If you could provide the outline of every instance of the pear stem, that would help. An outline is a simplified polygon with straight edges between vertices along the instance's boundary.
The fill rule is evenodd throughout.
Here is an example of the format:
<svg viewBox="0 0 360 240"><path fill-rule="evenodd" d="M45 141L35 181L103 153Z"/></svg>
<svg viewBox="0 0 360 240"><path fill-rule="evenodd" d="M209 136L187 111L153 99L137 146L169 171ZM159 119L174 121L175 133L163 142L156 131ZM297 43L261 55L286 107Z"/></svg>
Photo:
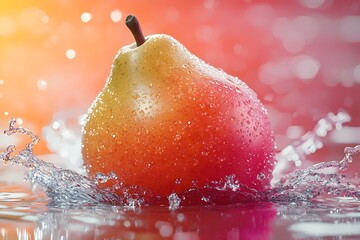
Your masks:
<svg viewBox="0 0 360 240"><path fill-rule="evenodd" d="M132 15L128 15L125 21L126 24L128 28L129 28L133 35L135 39L136 43L138 47L140 46L146 41L144 37L139 23L136 17L137 16Z"/></svg>

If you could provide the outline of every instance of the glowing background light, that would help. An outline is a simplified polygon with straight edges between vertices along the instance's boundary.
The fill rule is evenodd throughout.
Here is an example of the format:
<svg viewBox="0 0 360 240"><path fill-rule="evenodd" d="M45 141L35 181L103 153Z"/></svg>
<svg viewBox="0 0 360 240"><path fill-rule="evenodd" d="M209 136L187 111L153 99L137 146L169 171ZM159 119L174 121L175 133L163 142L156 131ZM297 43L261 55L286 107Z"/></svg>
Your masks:
<svg viewBox="0 0 360 240"><path fill-rule="evenodd" d="M38 79L37 84L38 89L43 91L47 89L48 85L48 83L44 80L39 80Z"/></svg>
<svg viewBox="0 0 360 240"><path fill-rule="evenodd" d="M85 23L89 22L92 18L93 17L91 13L87 12L83 12L85 13L82 13L80 19L81 17L81 20Z"/></svg>
<svg viewBox="0 0 360 240"><path fill-rule="evenodd" d="M74 59L76 57L76 53L74 49L68 49L65 54L68 59Z"/></svg>
<svg viewBox="0 0 360 240"><path fill-rule="evenodd" d="M110 14L110 17L113 22L120 22L120 21L122 18L122 13L121 11L116 9L117 10L113 10Z"/></svg>
<svg viewBox="0 0 360 240"><path fill-rule="evenodd" d="M353 76L356 82L360 84L360 64L356 66L353 71Z"/></svg>
<svg viewBox="0 0 360 240"><path fill-rule="evenodd" d="M303 0L279 2L271 1L237 1L232 2L211 0L187 3L178 2L168 3L159 1L142 3L134 2L111 1L93 2L54 1L50 4L39 0L28 3L3 2L0 10L0 112L8 117L22 118L25 124L35 126L33 130L41 135L42 127L50 122L56 112L66 112L74 108L83 113L102 88L111 68L111 63L119 48L134 41L123 21L129 13L137 15L142 24L144 34L163 33L171 35L180 41L192 52L210 64L242 79L253 89L269 110L279 149L289 143L289 138L296 135L296 128L287 130L289 126L301 126L305 131L312 126L315 119L324 116L327 112L345 108L353 118L352 125L360 125L360 97L358 93L360 89L360 40L357 28L360 19L359 8L356 0L343 1L323 0ZM45 144L37 147L39 152L47 153ZM0 126L4 126L8 119L4 119Z"/></svg>
<svg viewBox="0 0 360 240"><path fill-rule="evenodd" d="M72 117L86 119L84 113L103 86L109 73L112 61L119 48L134 41L123 22L128 13L136 14L141 22L145 35L156 33L165 33L173 36L181 42L192 52L210 64L242 79L255 91L268 110L279 150L314 126L314 122L331 111L346 110L352 117L351 123L325 139L327 148L318 153L317 160L340 159L345 146L359 144L360 128L360 39L359 30L360 6L358 0L343 1L324 0L267 1L263 0L224 1L216 0L194 1L109 1L34 0L30 1L0 1L0 130L6 129L9 118L15 117L18 123L40 135L42 140L35 150L37 154L49 154L45 141L64 149L60 155L68 160L82 157L66 150L64 138L72 145L81 147L81 140L72 141L74 133L66 130L55 142L56 137L43 134L43 127L47 126L59 133L64 127L64 121L52 119ZM302 224L296 221L290 229L297 238L303 232L312 237L359 234L359 224L306 223ZM16 223L9 210L4 216L0 230L1 237L14 239L21 238L7 235L11 229L24 238L33 238L31 228L19 227L17 223L28 224L39 219L35 216L21 216ZM197 238L197 232L181 232L159 221L155 226L162 238L173 234L173 239ZM0 138L0 147L4 148L11 144L23 146L25 142L16 136L6 136L2 134ZM89 218L75 218L75 230L82 223L96 224L100 222L90 214ZM226 233L228 238L238 239L241 231L230 224L230 230ZM266 239L272 236L251 229L251 238ZM214 226L220 224L222 230L227 228L229 214L226 221L218 221ZM126 228L133 227L133 222L126 220L122 223ZM337 209L326 217L327 221L335 215L340 216ZM14 227L4 226L7 217ZM354 161L351 166L358 169L360 161ZM1 165L1 179L9 178L4 173ZM181 221L185 223L189 218L184 214ZM302 164L299 158L294 161L296 165ZM238 218L232 219L231 223L239 223ZM0 208L9 208L3 203ZM251 214L245 219L254 219ZM261 208L261 217L265 212ZM351 217L359 217L358 213Z"/></svg>
<svg viewBox="0 0 360 240"><path fill-rule="evenodd" d="M0 36L6 36L12 34L15 30L16 27L14 22L13 22L11 18L4 16L0 16Z"/></svg>

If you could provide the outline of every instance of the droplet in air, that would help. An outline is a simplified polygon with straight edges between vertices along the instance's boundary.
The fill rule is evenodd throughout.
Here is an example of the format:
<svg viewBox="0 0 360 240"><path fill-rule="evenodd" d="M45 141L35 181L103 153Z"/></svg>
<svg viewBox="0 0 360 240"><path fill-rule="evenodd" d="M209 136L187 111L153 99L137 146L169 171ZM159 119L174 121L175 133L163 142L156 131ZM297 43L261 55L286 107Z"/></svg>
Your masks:
<svg viewBox="0 0 360 240"><path fill-rule="evenodd" d="M116 9L114 10L110 13L110 17L113 22L120 22L122 18L122 12L119 10Z"/></svg>
<svg viewBox="0 0 360 240"><path fill-rule="evenodd" d="M93 17L91 13L87 12L83 12L80 17L82 22L86 23L90 21L92 18Z"/></svg>
<svg viewBox="0 0 360 240"><path fill-rule="evenodd" d="M48 86L48 83L44 80L41 79L37 81L37 88L42 91L46 90Z"/></svg>
<svg viewBox="0 0 360 240"><path fill-rule="evenodd" d="M58 130L60 126L60 122L58 121L54 121L52 127L54 130Z"/></svg>
<svg viewBox="0 0 360 240"><path fill-rule="evenodd" d="M66 57L69 59L74 59L76 57L76 53L74 49L68 49L65 53Z"/></svg>

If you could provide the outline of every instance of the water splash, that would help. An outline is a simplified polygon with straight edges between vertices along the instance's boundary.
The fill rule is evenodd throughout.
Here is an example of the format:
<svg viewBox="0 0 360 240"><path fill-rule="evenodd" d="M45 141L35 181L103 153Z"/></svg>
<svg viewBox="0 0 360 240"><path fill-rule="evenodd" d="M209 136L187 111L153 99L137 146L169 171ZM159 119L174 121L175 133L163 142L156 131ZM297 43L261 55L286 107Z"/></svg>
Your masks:
<svg viewBox="0 0 360 240"><path fill-rule="evenodd" d="M272 186L275 186L285 174L289 173L294 170L301 165L308 155L315 153L317 150L321 149L324 145L323 139L327 136L329 132L336 130L341 130L344 123L350 122L351 118L346 112L340 112L336 114L329 112L326 117L319 120L313 130L306 133L300 139L296 141L292 144L286 147L279 153L276 156L277 163L274 168L273 173L273 178L271 182Z"/></svg>
<svg viewBox="0 0 360 240"><path fill-rule="evenodd" d="M44 138L47 143L47 146L50 151L57 153L59 157L57 157L67 161L62 161L58 164L62 166L60 167L71 169L76 172L84 175L87 173L83 167L83 162L81 152L81 133L81 125L85 122L86 115L78 113L81 111L75 109L71 111L63 112L55 114L54 119L51 123L43 128L43 134Z"/></svg>
<svg viewBox="0 0 360 240"><path fill-rule="evenodd" d="M285 148L276 157L278 162L274 169L274 178L272 182L272 188L263 192L258 192L238 182L235 176L227 176L224 180L213 181L201 189L190 189L182 194L171 194L165 199L156 199L158 203L168 205L171 211L187 204L186 198L195 196L203 204L212 204L216 202L221 202L221 198L233 199L233 203L238 203L239 199L250 201L256 201L291 202L306 201L324 193L338 196L351 197L360 200L360 188L351 179L343 174L337 173L346 169L354 158L360 153L360 146L348 147L344 149L344 158L339 161L322 162L304 169L296 169L306 157L323 147L325 137L332 131L341 129L343 124L350 121L350 116L343 111L336 114L330 113L324 118L319 120L313 131L307 133L297 141ZM4 152L0 154L0 159L5 163L25 166L28 170L25 176L25 180L35 184L41 185L51 200L50 205L57 206L81 206L85 204L96 204L107 203L135 208L148 204L144 199L145 192L136 188L124 188L114 172L107 175L100 173L93 179L87 177L74 171L57 167L53 164L41 160L32 152L33 146L39 142L39 137L35 134L22 127L16 127L16 119L11 119L8 129L3 132L8 135L18 134L27 135L31 138L31 142L18 154L14 154L16 148L13 144L6 148ZM115 183L112 187L105 190L99 187L103 183L110 181ZM58 152L64 151L61 143L52 149ZM113 189L121 190L124 196L120 197L113 193ZM68 138L69 142L79 141L79 134L76 141L76 137ZM61 125L63 131L70 131L65 125ZM48 134L52 134L50 128L45 128ZM80 147L75 144L69 144L69 147ZM59 128L53 128L53 131L59 131ZM59 140L59 136L55 137Z"/></svg>
<svg viewBox="0 0 360 240"><path fill-rule="evenodd" d="M169 209L171 210L175 210L179 208L181 203L181 199L179 197L176 193L171 193L173 194L170 194L168 198L169 204Z"/></svg>
<svg viewBox="0 0 360 240"><path fill-rule="evenodd" d="M281 178L278 184L269 192L268 197L270 201L305 201L320 195L325 194L344 197L351 197L360 200L360 191L358 184L354 184L351 179L350 179L343 174L337 173L333 173L333 169L341 171L346 169L354 157L360 153L360 145L353 147L346 147L344 151L344 158L339 161L321 162L305 169L297 170L288 174ZM330 172L326 170L331 169Z"/></svg>
<svg viewBox="0 0 360 240"><path fill-rule="evenodd" d="M308 132L293 144L286 147L276 156L278 162L275 167L273 173L274 177L271 183L274 188L267 194L270 201L304 201L325 193L331 195L346 197L351 197L360 200L360 189L354 184L350 178L338 172L346 170L354 157L360 153L360 145L353 147L346 147L344 150L344 157L339 161L322 162L309 167L305 169L298 169L291 171L290 163L293 162L295 166L300 166L302 161L309 155L322 148L324 144L323 140L332 130L340 130L344 123L348 122L352 119L346 112L339 112L338 114L330 113L324 118L318 121L313 131Z"/></svg>
<svg viewBox="0 0 360 240"><path fill-rule="evenodd" d="M0 154L0 159L5 163L24 166L28 169L25 176L24 180L28 181L32 183L41 185L51 199L51 205L59 206L68 205L76 205L80 206L85 203L88 204L94 204L102 202L110 202L116 204L122 204L122 199L120 199L116 196L99 188L95 183L95 182L84 176L67 169L57 168L54 164L43 161L37 158L32 151L34 145L38 143L39 137L30 131L22 127L15 127L16 120L12 119L9 125L9 129L3 132L8 135L19 134L31 136L32 142L26 145L26 148L14 156L11 155L17 148L13 145L8 146L4 152Z"/></svg>

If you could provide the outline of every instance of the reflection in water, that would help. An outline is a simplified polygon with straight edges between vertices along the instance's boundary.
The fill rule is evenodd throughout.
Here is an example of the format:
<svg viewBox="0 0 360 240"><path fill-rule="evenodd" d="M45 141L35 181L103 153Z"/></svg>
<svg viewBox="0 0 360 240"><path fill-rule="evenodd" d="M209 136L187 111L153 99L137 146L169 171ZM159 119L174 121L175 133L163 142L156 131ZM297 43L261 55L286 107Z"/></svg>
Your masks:
<svg viewBox="0 0 360 240"><path fill-rule="evenodd" d="M30 207L26 202L29 193L13 192L8 195L7 199L17 199L9 204L0 203L0 233L1 239L117 239L214 239L270 239L272 224L276 214L276 209L269 204L200 207L192 207L182 208L175 211L170 211L165 207L154 207L128 208L119 206L101 205L85 206L78 208L52 208L44 209L47 202L40 199L33 201ZM23 199L18 198L20 194L24 195ZM14 186L8 186L10 190Z"/></svg>
<svg viewBox="0 0 360 240"><path fill-rule="evenodd" d="M27 187L5 185L1 185L1 192L8 192L0 200L0 239L130 239L174 239L179 240L194 239L228 239L232 240L245 239L307 239L311 237L320 237L351 236L360 236L359 228L360 212L359 214L360 203L351 198L329 198L319 197L311 201L285 204L242 204L226 206L185 207L172 211L165 207L148 207L134 208L106 205L91 205L74 208L47 207L48 201L28 191Z"/></svg>
<svg viewBox="0 0 360 240"><path fill-rule="evenodd" d="M272 220L275 215L275 210L270 206L247 206L215 208L185 208L170 213L167 208L147 207L135 210L131 210L118 207L105 207L103 206L98 208L94 207L92 212L87 209L72 210L65 213L55 213L47 214L41 223L50 224L56 222L69 224L73 227L67 229L66 234L71 238L79 237L83 238L97 236L101 239L108 238L135 239L159 239L171 237L173 239L227 239L229 235L233 240L235 236L241 239L257 239L265 239L269 238ZM60 225L55 231L64 231L64 226Z"/></svg>

